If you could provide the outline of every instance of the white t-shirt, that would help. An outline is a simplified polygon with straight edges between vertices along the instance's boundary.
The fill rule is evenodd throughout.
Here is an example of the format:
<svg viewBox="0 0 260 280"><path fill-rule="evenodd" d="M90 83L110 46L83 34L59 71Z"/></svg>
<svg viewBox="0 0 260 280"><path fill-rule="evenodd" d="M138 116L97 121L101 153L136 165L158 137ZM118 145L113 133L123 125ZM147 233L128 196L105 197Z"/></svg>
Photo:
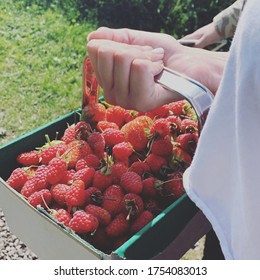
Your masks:
<svg viewBox="0 0 260 280"><path fill-rule="evenodd" d="M184 184L188 195L204 213L211 223L219 239L222 250L226 259L260 259L260 0L248 0L242 13L233 41L230 51L230 56L228 60L222 81L211 108L205 125L203 129L194 159L191 166L184 174Z"/></svg>

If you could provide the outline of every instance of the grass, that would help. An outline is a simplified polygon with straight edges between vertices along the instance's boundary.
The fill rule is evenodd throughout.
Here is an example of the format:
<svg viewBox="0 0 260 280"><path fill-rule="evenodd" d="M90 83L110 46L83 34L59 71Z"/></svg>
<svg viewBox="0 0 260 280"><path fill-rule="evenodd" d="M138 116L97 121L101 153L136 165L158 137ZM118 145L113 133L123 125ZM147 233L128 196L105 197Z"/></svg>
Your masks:
<svg viewBox="0 0 260 280"><path fill-rule="evenodd" d="M11 0L2 0L0 4L0 105L0 146L12 139L17 137L65 114L81 106L82 78L82 64L83 60L86 55L86 38L88 33L95 28L86 23L81 24L77 23L71 24L63 17L61 12L56 12L49 10L42 10L37 6L25 7L18 3Z"/></svg>

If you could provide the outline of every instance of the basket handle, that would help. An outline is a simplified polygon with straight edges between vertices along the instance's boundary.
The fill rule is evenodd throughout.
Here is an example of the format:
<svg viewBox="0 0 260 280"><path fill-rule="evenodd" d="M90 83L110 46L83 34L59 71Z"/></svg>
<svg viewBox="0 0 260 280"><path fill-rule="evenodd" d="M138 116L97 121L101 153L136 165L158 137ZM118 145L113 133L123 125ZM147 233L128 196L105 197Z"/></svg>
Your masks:
<svg viewBox="0 0 260 280"><path fill-rule="evenodd" d="M89 104L97 103L99 98L99 87L89 56L86 56L83 63L83 81L82 100L82 108Z"/></svg>

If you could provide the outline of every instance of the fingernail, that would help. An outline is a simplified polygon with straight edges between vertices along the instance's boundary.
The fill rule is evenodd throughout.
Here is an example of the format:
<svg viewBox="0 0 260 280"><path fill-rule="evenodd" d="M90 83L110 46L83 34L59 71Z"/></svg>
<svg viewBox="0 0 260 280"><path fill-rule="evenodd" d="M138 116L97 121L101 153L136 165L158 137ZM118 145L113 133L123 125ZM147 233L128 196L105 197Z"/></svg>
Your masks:
<svg viewBox="0 0 260 280"><path fill-rule="evenodd" d="M157 54L164 54L164 49L162 48L156 48L152 50L154 51L153 52Z"/></svg>

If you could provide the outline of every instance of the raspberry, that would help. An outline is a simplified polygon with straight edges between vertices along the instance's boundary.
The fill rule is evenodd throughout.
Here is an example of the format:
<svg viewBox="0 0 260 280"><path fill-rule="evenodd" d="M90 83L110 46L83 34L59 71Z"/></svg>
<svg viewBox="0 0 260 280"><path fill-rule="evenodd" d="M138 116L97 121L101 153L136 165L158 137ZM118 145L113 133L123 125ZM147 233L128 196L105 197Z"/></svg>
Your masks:
<svg viewBox="0 0 260 280"><path fill-rule="evenodd" d="M169 108L168 104L164 104L166 105L163 105L152 110L146 113L145 114L145 115L150 117L151 119L166 118L168 114L169 110Z"/></svg>
<svg viewBox="0 0 260 280"><path fill-rule="evenodd" d="M72 185L67 191L65 195L65 200L68 208L68 212L70 213L72 209L72 207L78 207L83 206L86 200L85 189L80 188L76 185Z"/></svg>
<svg viewBox="0 0 260 280"><path fill-rule="evenodd" d="M37 208L37 206L42 206L40 207L46 208L50 205L52 197L50 191L48 189L44 189L33 193L28 197L28 201L33 207Z"/></svg>
<svg viewBox="0 0 260 280"><path fill-rule="evenodd" d="M105 139L101 132L94 132L93 133L89 135L88 139L88 143L93 151L99 158L103 158L104 157L105 143Z"/></svg>
<svg viewBox="0 0 260 280"><path fill-rule="evenodd" d="M164 196L168 196L171 195L176 199L182 196L185 192L183 185L183 179L182 181L183 174L179 172L175 172L171 174L170 174L167 180L163 186L163 192Z"/></svg>
<svg viewBox="0 0 260 280"><path fill-rule="evenodd" d="M90 233L94 232L98 227L99 225L98 219L94 216L92 214L88 214L84 211L82 210L77 210L73 215L73 217L70 221L68 226L74 231L79 234Z"/></svg>
<svg viewBox="0 0 260 280"><path fill-rule="evenodd" d="M100 160L98 156L94 154L89 154L83 158L78 160L76 164L75 168L77 171L84 168L89 167L98 168L100 164Z"/></svg>
<svg viewBox="0 0 260 280"><path fill-rule="evenodd" d="M60 184L53 185L50 190L53 200L57 203L62 206L65 206L66 204L66 202L65 197L68 191L71 187L71 186L64 184L58 183Z"/></svg>
<svg viewBox="0 0 260 280"><path fill-rule="evenodd" d="M18 163L24 166L38 165L40 161L40 153L36 151L32 150L34 151L25 152L18 155L17 159L16 159Z"/></svg>
<svg viewBox="0 0 260 280"><path fill-rule="evenodd" d="M105 229L107 235L111 237L117 237L121 236L127 232L130 226L130 224L128 220L126 220L126 218L125 214L121 214L123 213L117 215Z"/></svg>
<svg viewBox="0 0 260 280"><path fill-rule="evenodd" d="M166 137L162 139L160 138L154 141L153 142L151 148L151 152L156 155L161 156L167 156L172 154L173 147L173 143L172 145L170 138Z"/></svg>
<svg viewBox="0 0 260 280"><path fill-rule="evenodd" d="M11 187L19 192L20 192L22 188L28 179L29 178L27 174L24 169L20 168L15 168L7 180L6 183Z"/></svg>
<svg viewBox="0 0 260 280"><path fill-rule="evenodd" d="M127 170L127 168L125 164L120 163L117 163L113 164L110 168L112 179L112 183L118 185L120 184L120 181L122 174L126 172Z"/></svg>
<svg viewBox="0 0 260 280"><path fill-rule="evenodd" d="M184 133L191 133L198 132L198 123L191 119L183 119L181 122L180 128L183 134Z"/></svg>
<svg viewBox="0 0 260 280"><path fill-rule="evenodd" d="M105 141L105 145L111 147L117 144L125 141L124 134L122 131L116 129L108 128L104 130L103 134Z"/></svg>
<svg viewBox="0 0 260 280"><path fill-rule="evenodd" d="M192 159L189 153L188 153L180 147L176 146L174 148L173 146L172 156L173 154L172 159L172 163L176 162L175 161L179 162L183 162L189 164L191 163Z"/></svg>
<svg viewBox="0 0 260 280"><path fill-rule="evenodd" d="M172 115L180 116L184 114L184 107L186 103L184 100L182 100L178 101L172 102L168 104L169 110L170 111L174 114Z"/></svg>
<svg viewBox="0 0 260 280"><path fill-rule="evenodd" d="M141 176L143 176L150 173L151 171L151 170L149 166L146 162L140 161L135 161L135 163L134 161L130 167L129 167L128 171L131 171L136 173Z"/></svg>
<svg viewBox="0 0 260 280"><path fill-rule="evenodd" d="M54 219L55 219L59 222L63 224L68 227L69 225L69 223L72 217L71 216L68 211L67 211L64 209L60 209L56 211L55 210Z"/></svg>
<svg viewBox="0 0 260 280"><path fill-rule="evenodd" d="M95 174L94 174L92 186L97 188L103 191L112 184L112 178L110 170L105 167L106 168L95 171Z"/></svg>
<svg viewBox="0 0 260 280"><path fill-rule="evenodd" d="M162 167L167 166L167 161L165 157L159 156L152 153L146 157L146 162L154 173L157 174L158 174Z"/></svg>
<svg viewBox="0 0 260 280"><path fill-rule="evenodd" d="M73 177L76 171L74 169L70 169L66 171L65 171L63 176L61 180L60 179L59 183L67 184L70 184L73 179Z"/></svg>
<svg viewBox="0 0 260 280"><path fill-rule="evenodd" d="M50 146L44 149L40 152L40 156L41 164L46 165L55 157L58 157L62 155L66 150L66 145L62 144L58 144L56 145Z"/></svg>
<svg viewBox="0 0 260 280"><path fill-rule="evenodd" d="M134 110L125 110L124 113L124 117L125 123L127 123L133 120L137 117L142 115L143 114Z"/></svg>
<svg viewBox="0 0 260 280"><path fill-rule="evenodd" d="M103 197L102 199L102 192L98 189L94 187L90 187L85 190L86 202L87 206L88 204L101 205Z"/></svg>
<svg viewBox="0 0 260 280"><path fill-rule="evenodd" d="M129 171L122 174L120 182L120 186L127 192L135 193L137 194L141 193L143 188L141 176L134 172L130 171Z"/></svg>
<svg viewBox="0 0 260 280"><path fill-rule="evenodd" d="M151 127L150 132L152 134L156 136L159 135L160 137L164 137L170 134L170 127L169 123L166 119L162 118L155 120Z"/></svg>
<svg viewBox="0 0 260 280"><path fill-rule="evenodd" d="M37 191L48 187L47 179L47 175L48 167L44 165L40 165L42 166L39 166L35 172L34 178L35 177L37 179L36 188Z"/></svg>
<svg viewBox="0 0 260 280"><path fill-rule="evenodd" d="M134 234L141 230L143 227L153 220L154 216L150 211L146 210L145 210L134 220L130 228L130 232Z"/></svg>
<svg viewBox="0 0 260 280"><path fill-rule="evenodd" d="M72 179L75 180L80 180L84 181L85 185L85 188L89 187L92 183L94 178L95 172L96 172L94 168L87 167L82 169L81 169L77 171L76 172L73 176Z"/></svg>
<svg viewBox="0 0 260 280"><path fill-rule="evenodd" d="M103 208L95 205L90 205L92 204L88 205L85 208L86 213L88 213L94 215L98 220L100 225L104 226L108 225L111 221L111 216L109 212Z"/></svg>
<svg viewBox="0 0 260 280"><path fill-rule="evenodd" d="M78 122L75 126L76 135L76 139L81 140L87 140L88 136L92 129L90 124L84 121L82 121Z"/></svg>
<svg viewBox="0 0 260 280"><path fill-rule="evenodd" d="M197 134L193 133L184 133L186 134L182 134L177 137L177 141L180 145L180 147L190 154L193 155L195 152L197 146L198 138Z"/></svg>
<svg viewBox="0 0 260 280"><path fill-rule="evenodd" d="M121 187L117 185L111 185L104 191L103 196L103 200L101 206L101 207L105 209L113 216L118 213L119 213L119 207L124 195L123 191Z"/></svg>
<svg viewBox="0 0 260 280"><path fill-rule="evenodd" d="M141 213L143 212L144 208L143 200L142 200L141 196L138 195L134 193L129 193L125 194L121 202L121 203L120 207L123 212L127 213L127 218L128 220L136 217Z"/></svg>
<svg viewBox="0 0 260 280"><path fill-rule="evenodd" d="M75 125L74 124L72 125L67 127L64 132L63 136L61 138L62 141L67 144L71 142L76 139L77 134L75 129Z"/></svg>
<svg viewBox="0 0 260 280"><path fill-rule="evenodd" d="M27 198L31 195L36 192L36 188L37 180L35 177L31 177L33 178L28 179L25 183L23 187L22 187L20 192L23 196Z"/></svg>
<svg viewBox="0 0 260 280"><path fill-rule="evenodd" d="M48 166L47 174L46 179L49 184L55 184L59 182L65 174L65 173L67 170L67 164L65 160L61 158L53 158L50 162Z"/></svg>
<svg viewBox="0 0 260 280"><path fill-rule="evenodd" d="M158 180L154 177L150 177L143 180L143 187L142 196L145 197L149 197L156 198L157 194L156 181Z"/></svg>
<svg viewBox="0 0 260 280"><path fill-rule="evenodd" d="M180 132L181 118L177 116L173 115L171 115L166 118L166 119L168 122L170 127L170 131L171 135L175 136L179 134Z"/></svg>
<svg viewBox="0 0 260 280"><path fill-rule="evenodd" d="M125 110L125 109L119 106L112 106L108 108L107 109L106 115L107 117L107 121L117 124L119 128L121 128L125 122L124 114Z"/></svg>
<svg viewBox="0 0 260 280"><path fill-rule="evenodd" d="M133 153L133 149L131 144L127 142L122 142L113 146L112 151L112 153L116 162L118 162L128 160L128 159L131 155Z"/></svg>

